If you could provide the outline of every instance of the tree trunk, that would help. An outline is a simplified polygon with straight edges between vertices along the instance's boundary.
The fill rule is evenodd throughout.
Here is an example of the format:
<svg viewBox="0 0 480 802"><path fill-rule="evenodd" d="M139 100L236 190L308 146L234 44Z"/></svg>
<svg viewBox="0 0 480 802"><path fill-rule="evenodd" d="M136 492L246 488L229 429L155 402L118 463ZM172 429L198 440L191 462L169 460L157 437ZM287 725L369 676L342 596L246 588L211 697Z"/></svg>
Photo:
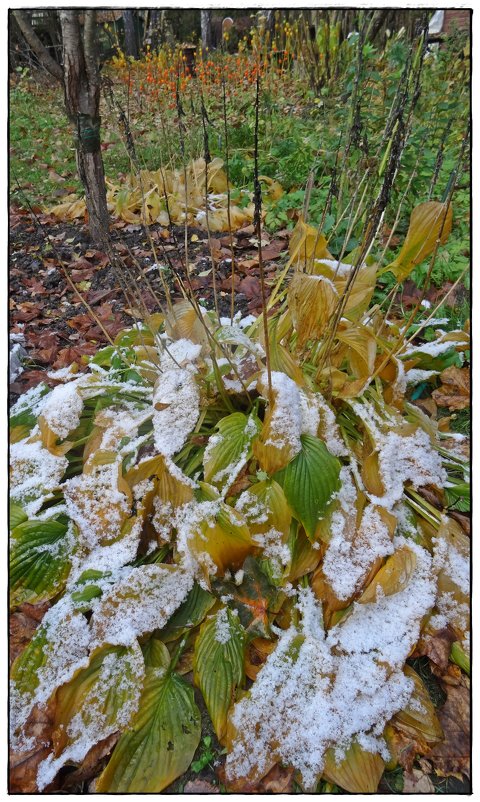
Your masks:
<svg viewBox="0 0 480 802"><path fill-rule="evenodd" d="M212 45L212 27L211 22L212 18L212 14L211 10L200 10L201 20L201 30L202 48L205 52L207 48L210 49Z"/></svg>
<svg viewBox="0 0 480 802"><path fill-rule="evenodd" d="M143 44L145 50L148 45L153 51L158 46L159 28L159 21L161 13L159 9L150 9L148 15L148 25L146 26Z"/></svg>
<svg viewBox="0 0 480 802"><path fill-rule="evenodd" d="M59 81L63 81L63 72L61 66L55 61L34 31L32 27L25 11L19 10L14 10L13 14L26 42L37 58L40 64L54 77Z"/></svg>
<svg viewBox="0 0 480 802"><path fill-rule="evenodd" d="M74 10L60 10L63 47L63 76L66 110L70 119L77 129L77 163L80 178L85 188L86 202L89 220L89 230L92 237L98 244L102 244L108 238L109 224L103 163L100 146L100 118L99 113L100 81L94 43L95 13L92 9L85 11L84 37L82 42L78 11Z"/></svg>
<svg viewBox="0 0 480 802"><path fill-rule="evenodd" d="M126 55L135 59L139 59L138 43L135 28L134 18L132 10L123 10L123 17L125 36L125 43Z"/></svg>

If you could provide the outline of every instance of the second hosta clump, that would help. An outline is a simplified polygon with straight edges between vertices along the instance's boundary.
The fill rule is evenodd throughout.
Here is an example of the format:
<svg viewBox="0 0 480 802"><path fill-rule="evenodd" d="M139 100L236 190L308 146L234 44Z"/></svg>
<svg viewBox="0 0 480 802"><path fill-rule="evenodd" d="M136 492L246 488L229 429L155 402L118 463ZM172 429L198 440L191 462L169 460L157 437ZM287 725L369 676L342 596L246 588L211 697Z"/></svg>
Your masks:
<svg viewBox="0 0 480 802"><path fill-rule="evenodd" d="M347 262L336 268L322 242L310 241L311 231L301 227L291 251L297 269L286 305L270 319L269 362L259 324L245 325L239 317L228 323L182 302L169 316L123 332L91 360L88 373L62 373L53 391L42 385L22 396L12 412L11 605L50 603L33 638L11 667L12 739L16 756L37 755L37 789L52 789L63 766L79 766L97 743L111 738L108 763L94 784L97 792L159 792L188 769L201 739L201 725L192 685L201 690L216 736L227 752L223 780L229 790L252 790L277 762L293 767L304 790L314 791L321 776L349 791L375 791L386 763L395 758L395 733L408 723L411 738L420 745L442 739L441 727L420 678L405 662L422 636L450 625L463 658L468 650L468 540L457 523L442 510L443 487L464 479L466 465L451 438L406 399L410 370L442 370L444 360L468 347L464 331L438 339L434 353L398 348L398 325L367 309L371 295L352 298L326 352L321 343L329 322L324 307L345 290ZM376 271L367 265L358 270L359 280L372 289ZM322 289L315 292L299 279L304 268ZM440 502L434 507L421 495L425 486ZM42 733L35 723L43 710Z"/></svg>

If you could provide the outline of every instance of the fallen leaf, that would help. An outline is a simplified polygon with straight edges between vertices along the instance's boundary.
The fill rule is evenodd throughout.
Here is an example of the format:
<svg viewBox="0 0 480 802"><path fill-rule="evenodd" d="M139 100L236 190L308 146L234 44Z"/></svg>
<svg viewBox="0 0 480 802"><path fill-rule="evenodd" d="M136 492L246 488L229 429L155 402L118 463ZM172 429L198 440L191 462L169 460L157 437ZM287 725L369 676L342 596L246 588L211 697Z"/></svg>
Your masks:
<svg viewBox="0 0 480 802"><path fill-rule="evenodd" d="M36 777L39 764L47 757L51 750L51 736L53 724L54 702L52 701L45 707L35 706L32 711L25 725L24 730L25 737L32 740L33 745L30 750L22 752L11 752L9 766L9 793L37 793ZM45 789L43 793L48 793L59 785L57 780Z"/></svg>
<svg viewBox="0 0 480 802"><path fill-rule="evenodd" d="M424 635L417 646L415 654L421 656L427 656L434 665L439 669L441 674L448 669L451 646L456 638L455 633L448 628L444 628L433 635Z"/></svg>
<svg viewBox="0 0 480 802"><path fill-rule="evenodd" d="M261 289L260 282L258 278L254 276L248 276L240 282L239 291L243 293L248 300L252 300L261 297Z"/></svg>
<svg viewBox="0 0 480 802"><path fill-rule="evenodd" d="M456 510L451 510L449 513L450 517L454 518L460 525L466 534L470 536L471 530L471 523L469 515L465 513L460 512Z"/></svg>
<svg viewBox="0 0 480 802"><path fill-rule="evenodd" d="M451 410L459 410L464 409L470 406L470 369L467 367L459 368L454 366L450 366L440 373L440 378L442 382L441 386L432 393L432 397L438 406L446 407Z"/></svg>
<svg viewBox="0 0 480 802"><path fill-rule="evenodd" d="M410 772L404 771L404 782L403 793L434 793L434 786L430 778L419 769L413 768Z"/></svg>
<svg viewBox="0 0 480 802"><path fill-rule="evenodd" d="M445 736L444 741L435 746L429 756L429 760L433 763L436 773L442 776L454 775L458 777L462 775L470 778L470 695L469 690L464 684L456 686L446 685L447 699L443 707L439 709L438 714Z"/></svg>
<svg viewBox="0 0 480 802"><path fill-rule="evenodd" d="M38 621L23 612L17 611L10 616L9 625L9 659L11 665L16 658L24 649L28 644L38 626Z"/></svg>
<svg viewBox="0 0 480 802"><path fill-rule="evenodd" d="M205 780L199 779L195 779L187 782L184 787L183 792L185 794L219 794L220 790L218 786L216 786Z"/></svg>
<svg viewBox="0 0 480 802"><path fill-rule="evenodd" d="M92 747L78 768L67 776L62 788L63 791L71 789L76 785L90 780L94 777L98 775L104 766L104 759L111 753L119 738L120 733L115 733L101 741Z"/></svg>
<svg viewBox="0 0 480 802"><path fill-rule="evenodd" d="M281 793L288 794L292 793L294 772L294 768L286 768L276 764L264 778L260 782L256 790L256 793Z"/></svg>

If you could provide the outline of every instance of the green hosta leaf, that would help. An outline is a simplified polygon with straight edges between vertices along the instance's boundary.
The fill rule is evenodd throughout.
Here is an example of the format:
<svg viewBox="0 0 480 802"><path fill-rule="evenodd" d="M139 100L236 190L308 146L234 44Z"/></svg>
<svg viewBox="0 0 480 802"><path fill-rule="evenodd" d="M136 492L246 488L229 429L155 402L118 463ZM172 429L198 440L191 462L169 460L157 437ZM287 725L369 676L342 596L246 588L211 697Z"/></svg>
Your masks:
<svg viewBox="0 0 480 802"><path fill-rule="evenodd" d="M111 361L112 356L116 353L117 349L113 346L107 346L99 350L89 361L94 364L105 367L110 367Z"/></svg>
<svg viewBox="0 0 480 802"><path fill-rule="evenodd" d="M282 486L288 502L295 515L303 525L310 539L314 538L319 518L324 514L333 493L339 489L340 462L330 454L323 442L314 436L305 434L301 437L302 449L292 461L281 471L275 475L276 481Z"/></svg>
<svg viewBox="0 0 480 802"><path fill-rule="evenodd" d="M177 639L186 631L200 624L215 602L215 598L209 593L201 588L200 584L196 583L192 589L184 602L173 615L161 633L162 641L167 642Z"/></svg>
<svg viewBox="0 0 480 802"><path fill-rule="evenodd" d="M221 742L226 733L227 715L233 702L236 687L242 683L244 678L244 658L245 632L238 617L226 608L222 608L218 613L203 624L195 644L194 661L194 682L201 690L217 736Z"/></svg>
<svg viewBox="0 0 480 802"><path fill-rule="evenodd" d="M48 638L48 628L41 625L37 630L27 646L20 654L13 663L11 673L11 678L16 687L21 694L32 695L38 685L39 681L38 670L45 664L45 648Z"/></svg>
<svg viewBox="0 0 480 802"><path fill-rule="evenodd" d="M448 507L452 509L452 507L461 512L470 512L470 503L471 489L469 484L462 482L451 482L451 486L445 489L446 498Z"/></svg>
<svg viewBox="0 0 480 802"><path fill-rule="evenodd" d="M422 346L418 345L418 350L410 350L407 355L401 355L402 360L415 358L415 368L430 371L435 371L440 372L451 366L455 366L459 367L463 364L461 358L454 346L436 356L433 356L420 350Z"/></svg>
<svg viewBox="0 0 480 802"><path fill-rule="evenodd" d="M205 481L214 485L219 488L228 487L232 484L240 471L251 457L251 445L253 440L260 431L261 423L257 417L253 414L248 417L242 413L236 412L220 420L217 425L218 434L212 436L204 454L204 471Z"/></svg>
<svg viewBox="0 0 480 802"><path fill-rule="evenodd" d="M9 421L10 429L21 426L27 428L28 432L37 424L37 416L33 410L38 401L45 395L50 392L50 388L41 382L30 395L31 401L30 405L25 404L26 397L22 396L12 409Z"/></svg>
<svg viewBox="0 0 480 802"><path fill-rule="evenodd" d="M25 521L17 526L12 533L10 565L10 591L11 605L15 606L26 602L35 604L52 598L64 588L70 569L70 562L72 551L72 539L65 524L51 520L49 521Z"/></svg>
<svg viewBox="0 0 480 802"><path fill-rule="evenodd" d="M162 668L166 670L170 663L170 654L165 644L159 638L151 637L142 647L145 664L147 668Z"/></svg>
<svg viewBox="0 0 480 802"><path fill-rule="evenodd" d="M28 517L21 506L15 503L11 502L9 508L9 525L10 531L14 530L17 526L26 521Z"/></svg>
<svg viewBox="0 0 480 802"><path fill-rule="evenodd" d="M470 676L470 659L469 655L465 652L461 645L459 641L455 641L452 645L450 655L450 660L460 667L464 672Z"/></svg>
<svg viewBox="0 0 480 802"><path fill-rule="evenodd" d="M128 732L122 735L116 746L111 758L96 784L96 793L159 793L187 770L199 743L201 732L200 714L194 700L193 689L177 674L162 673L159 669L147 668L147 674L137 713Z"/></svg>
<svg viewBox="0 0 480 802"><path fill-rule="evenodd" d="M136 643L130 647L102 647L94 652L87 667L77 671L71 680L57 691L52 739L54 744L54 752L40 765L37 781L40 791L53 780L59 770L67 763L80 763L89 750L97 743L116 732L126 730L138 708L145 670L142 652Z"/></svg>

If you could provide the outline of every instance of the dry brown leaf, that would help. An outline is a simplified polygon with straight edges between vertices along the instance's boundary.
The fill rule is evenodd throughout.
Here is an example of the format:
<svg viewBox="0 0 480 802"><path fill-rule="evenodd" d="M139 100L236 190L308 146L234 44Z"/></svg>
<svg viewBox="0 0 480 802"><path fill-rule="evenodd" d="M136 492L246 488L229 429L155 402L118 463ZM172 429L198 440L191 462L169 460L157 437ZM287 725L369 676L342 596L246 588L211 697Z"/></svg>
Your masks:
<svg viewBox="0 0 480 802"><path fill-rule="evenodd" d="M41 604L33 605L27 603L23 604L10 616L9 625L9 658L10 660L10 665L29 643L36 629L50 606L50 602L48 601Z"/></svg>
<svg viewBox="0 0 480 802"><path fill-rule="evenodd" d="M288 794L292 792L294 771L294 768L286 768L276 764L270 771L261 781L256 789L256 793L281 793Z"/></svg>
<svg viewBox="0 0 480 802"><path fill-rule="evenodd" d="M471 523L469 514L463 513L453 510L449 513L451 518L455 519L460 525L465 533L470 537L471 529Z"/></svg>
<svg viewBox="0 0 480 802"><path fill-rule="evenodd" d="M184 787L183 792L185 794L219 794L220 790L218 786L216 786L209 782L205 780L201 779L195 779L187 782Z"/></svg>
<svg viewBox="0 0 480 802"><path fill-rule="evenodd" d="M434 793L434 786L428 775L424 774L422 770L414 768L410 772L404 771L404 782L403 793Z"/></svg>
<svg viewBox="0 0 480 802"><path fill-rule="evenodd" d="M470 406L470 370L468 367L460 368L454 366L450 366L439 375L442 382L441 386L432 393L432 397L438 406L445 407L451 410L459 410L464 409Z"/></svg>
<svg viewBox="0 0 480 802"><path fill-rule="evenodd" d="M413 402L415 406L418 406L421 410L425 412L431 417L435 420L437 413L437 405L432 397L423 399L419 399Z"/></svg>
<svg viewBox="0 0 480 802"><path fill-rule="evenodd" d="M470 694L468 689L464 684L455 686L446 685L447 699L442 708L437 712L445 735L444 741L437 745L429 755L429 759L433 763L436 773L442 776L452 775L457 777L463 775L470 777Z"/></svg>
<svg viewBox="0 0 480 802"><path fill-rule="evenodd" d="M410 734L405 733L399 730L395 726L388 725L384 733L387 744L394 763L403 767L407 772L411 772L416 758L421 748L416 740L412 738ZM424 751L428 752L428 747L423 743Z"/></svg>
<svg viewBox="0 0 480 802"><path fill-rule="evenodd" d="M441 673L445 672L448 669L451 646L455 639L455 633L447 627L432 635L424 635L417 646L415 653L416 656L427 656L434 665L437 666Z"/></svg>
<svg viewBox="0 0 480 802"><path fill-rule="evenodd" d="M111 753L119 738L120 733L115 733L93 746L89 751L79 767L67 776L62 788L65 791L74 788L75 785L88 781L99 774L103 767L102 761Z"/></svg>
<svg viewBox="0 0 480 802"><path fill-rule="evenodd" d="M35 706L31 712L24 729L25 738L33 739L34 746L28 751L19 753L11 752L9 766L9 793L38 793L36 778L39 764L45 759L51 751L51 737L53 725L54 704L52 700L47 707ZM46 794L57 786L56 780L52 785L48 786L45 790Z"/></svg>

